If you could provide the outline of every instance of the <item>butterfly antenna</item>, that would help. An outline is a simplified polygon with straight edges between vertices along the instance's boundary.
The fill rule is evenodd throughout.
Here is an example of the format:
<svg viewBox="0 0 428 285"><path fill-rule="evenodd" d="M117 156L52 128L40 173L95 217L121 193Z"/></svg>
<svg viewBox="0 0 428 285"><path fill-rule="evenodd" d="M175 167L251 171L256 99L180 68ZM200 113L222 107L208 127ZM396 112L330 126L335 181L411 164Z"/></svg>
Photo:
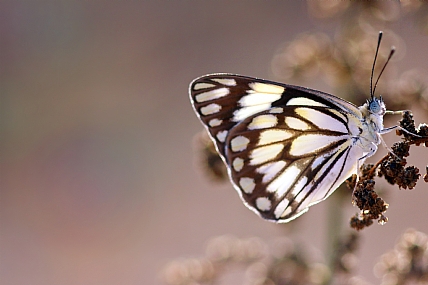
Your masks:
<svg viewBox="0 0 428 285"><path fill-rule="evenodd" d="M392 45L390 53L387 60L384 65L375 83L372 93L372 97L373 97L375 90L377 86L379 80L388 63L395 52L395 47L393 46Z"/></svg>
<svg viewBox="0 0 428 285"><path fill-rule="evenodd" d="M381 41L382 39L383 33L381 30L379 33L377 46L374 59L372 68L371 72L370 81L370 94L372 99L374 97L373 80L375 66Z"/></svg>

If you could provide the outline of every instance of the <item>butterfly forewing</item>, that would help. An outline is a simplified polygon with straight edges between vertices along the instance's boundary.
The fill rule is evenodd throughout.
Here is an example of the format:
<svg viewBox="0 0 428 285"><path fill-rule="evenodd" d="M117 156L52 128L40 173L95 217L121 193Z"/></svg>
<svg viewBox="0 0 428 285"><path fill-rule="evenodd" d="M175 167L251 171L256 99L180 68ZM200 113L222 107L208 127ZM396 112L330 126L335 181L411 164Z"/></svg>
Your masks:
<svg viewBox="0 0 428 285"><path fill-rule="evenodd" d="M250 116L274 107L278 107L292 105L325 106L339 110L358 114L359 112L356 106L344 100L329 94L318 91L297 86L288 85L250 77L228 74L213 74L200 77L194 80L190 85L190 97L194 110L207 129L211 137L215 142L218 151L223 158L224 156L224 143L230 129L241 121Z"/></svg>
<svg viewBox="0 0 428 285"><path fill-rule="evenodd" d="M190 86L190 97L194 110L208 131L227 167L231 181L245 203L248 207L266 219L274 221L286 222L295 218L307 211L308 207L325 199L348 177L356 171L358 161L366 147L355 147L363 128L361 112L355 105L332 95L315 90L248 77L228 74L212 74L195 79Z"/></svg>

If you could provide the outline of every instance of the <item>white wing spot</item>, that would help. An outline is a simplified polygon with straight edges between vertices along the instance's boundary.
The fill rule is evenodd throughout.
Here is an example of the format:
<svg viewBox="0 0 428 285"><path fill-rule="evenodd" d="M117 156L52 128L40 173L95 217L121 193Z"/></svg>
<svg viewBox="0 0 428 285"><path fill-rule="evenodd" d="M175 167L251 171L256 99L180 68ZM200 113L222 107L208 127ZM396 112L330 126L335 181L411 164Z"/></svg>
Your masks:
<svg viewBox="0 0 428 285"><path fill-rule="evenodd" d="M239 105L243 107L259 105L265 104L269 104L269 106L272 102L276 101L281 98L281 94L263 93L250 93L247 95L242 97L238 102Z"/></svg>
<svg viewBox="0 0 428 285"><path fill-rule="evenodd" d="M267 183L271 181L286 165L286 161L281 160L281 161L272 162L262 166L258 167L256 171L259 173L264 174L262 181L263 183Z"/></svg>
<svg viewBox="0 0 428 285"><path fill-rule="evenodd" d="M291 190L291 196L292 194L295 198L295 202L300 202L303 197L304 199L307 193L305 192L307 191L302 191L303 188L306 184L308 180L307 176L303 177L294 185L292 192Z"/></svg>
<svg viewBox="0 0 428 285"><path fill-rule="evenodd" d="M266 130L261 132L259 140L259 145L264 145L279 142L284 141L292 137L294 134L293 132L286 130L277 129L273 129L271 130Z"/></svg>
<svg viewBox="0 0 428 285"><path fill-rule="evenodd" d="M272 93L281 94L284 92L285 88L281 86L263 83L255 82L249 84L250 88L254 90L255 92L260 93Z"/></svg>
<svg viewBox="0 0 428 285"><path fill-rule="evenodd" d="M259 165L264 163L275 159L282 151L285 145L281 144L273 144L275 145L270 145L257 148L252 151L250 157L251 161L250 162L251 165Z"/></svg>
<svg viewBox="0 0 428 285"><path fill-rule="evenodd" d="M311 170L313 170L318 166L325 160L325 156L320 156L318 157L314 160L314 161L311 166Z"/></svg>
<svg viewBox="0 0 428 285"><path fill-rule="evenodd" d="M197 83L193 86L193 90L197 90L211 88L216 86L214 84L206 83Z"/></svg>
<svg viewBox="0 0 428 285"><path fill-rule="evenodd" d="M250 141L249 139L243 136L238 136L236 137L235 137L230 141L231 149L233 152L237 152L242 151L246 149Z"/></svg>
<svg viewBox="0 0 428 285"><path fill-rule="evenodd" d="M223 121L219 119L215 118L213 119L212 119L207 123L211 126L209 127L215 127L221 125Z"/></svg>
<svg viewBox="0 0 428 285"><path fill-rule="evenodd" d="M357 172L356 169L356 160L348 163L345 155L344 155L337 159L337 155L343 151L337 151L335 156L331 158L326 164L320 171L320 173L325 173L326 169L334 163L333 168L327 175L321 179L319 174L315 178L314 176L314 181L320 181L316 188L310 193L310 196L303 200L299 208L303 208L317 203L325 199L332 194L341 183L348 177L352 174ZM335 170L336 165L343 166L343 172L339 175L337 168ZM310 184L301 192L308 192L311 186Z"/></svg>
<svg viewBox="0 0 428 285"><path fill-rule="evenodd" d="M261 197L257 198L255 202L256 202L256 207L261 211L269 211L271 208L271 201L266 197Z"/></svg>
<svg viewBox="0 0 428 285"><path fill-rule="evenodd" d="M243 192L244 192L247 194L251 194L255 188L256 185L255 184L254 179L246 177L241 177L239 181L239 184Z"/></svg>
<svg viewBox="0 0 428 285"><path fill-rule="evenodd" d="M328 159L328 160L322 167L315 177L314 176L313 181L315 181L319 179L331 165L333 162L338 165L342 165L338 163L340 161L337 161L335 162L336 157L341 153L340 149L341 148L337 149L334 155L329 158ZM333 168L331 171L334 171L334 165ZM326 179L327 178L324 178L324 182ZM344 157L346 156L341 156Z"/></svg>
<svg viewBox="0 0 428 285"><path fill-rule="evenodd" d="M200 108L200 113L204 115L210 115L219 112L221 109L221 105L216 104L214 103L213 103L206 106Z"/></svg>
<svg viewBox="0 0 428 285"><path fill-rule="evenodd" d="M344 124L336 119L326 114L314 109L308 108L296 108L295 110L296 114L297 114L308 120L312 122L321 129L327 129L333 131L341 132L344 133L348 133L348 131Z"/></svg>
<svg viewBox="0 0 428 285"><path fill-rule="evenodd" d="M261 115L253 118L251 122L248 126L248 129L252 130L257 129L261 129L270 128L275 126L278 124L278 120L276 116L275 115L271 115L265 114L267 115Z"/></svg>
<svg viewBox="0 0 428 285"><path fill-rule="evenodd" d="M296 97L298 98L294 98L290 99L287 103L287 106L293 106L297 105L306 106L313 106L324 107L328 107L326 105L308 98L302 97Z"/></svg>
<svg viewBox="0 0 428 285"><path fill-rule="evenodd" d="M280 198L284 196L290 189L295 181L297 177L301 172L301 171L297 166L293 165L291 165L277 178L266 188L270 192L275 192L276 197Z"/></svg>
<svg viewBox="0 0 428 285"><path fill-rule="evenodd" d="M318 134L305 134L307 135L302 134L293 140L289 151L290 155L296 156L305 155L312 153L315 153L321 149L327 147L331 144L340 140L344 138L349 139L345 136L330 136Z"/></svg>
<svg viewBox="0 0 428 285"><path fill-rule="evenodd" d="M241 158L238 157L234 159L232 164L235 171L237 172L241 171L244 165L244 160Z"/></svg>
<svg viewBox="0 0 428 285"><path fill-rule="evenodd" d="M237 84L235 79L219 78L212 78L211 80L227 86L236 86L236 84Z"/></svg>
<svg viewBox="0 0 428 285"><path fill-rule="evenodd" d="M275 217L278 219L281 217L288 206L289 205L289 201L288 200L284 198L277 206L274 212Z"/></svg>
<svg viewBox="0 0 428 285"><path fill-rule="evenodd" d="M204 92L199 94L195 96L195 100L200 103L201 102L203 102L217 99L228 95L230 92L228 88L217 88L219 89L214 89L211 91Z"/></svg>
<svg viewBox="0 0 428 285"><path fill-rule="evenodd" d="M310 128L310 126L305 122L299 119L292 117L286 117L285 120L285 122L290 128L298 130L309 130Z"/></svg>
<svg viewBox="0 0 428 285"><path fill-rule="evenodd" d="M271 107L271 103L265 103L267 104L263 104L245 107L240 108L234 111L232 121L237 122L239 122L253 115L270 109Z"/></svg>
<svg viewBox="0 0 428 285"><path fill-rule="evenodd" d="M228 133L228 131L226 130L225 130L218 132L216 135L217 139L221 142L224 143L226 139L226 137Z"/></svg>

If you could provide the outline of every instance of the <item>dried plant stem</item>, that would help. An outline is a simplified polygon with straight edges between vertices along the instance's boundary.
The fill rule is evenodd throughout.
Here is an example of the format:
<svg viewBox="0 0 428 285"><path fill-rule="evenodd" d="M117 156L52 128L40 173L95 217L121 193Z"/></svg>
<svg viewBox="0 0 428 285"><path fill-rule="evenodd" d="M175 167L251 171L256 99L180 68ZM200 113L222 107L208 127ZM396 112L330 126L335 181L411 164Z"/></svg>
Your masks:
<svg viewBox="0 0 428 285"><path fill-rule="evenodd" d="M336 250L339 242L342 231L343 221L344 211L343 213L344 205L344 201L350 196L344 194L343 191L347 191L346 187L341 186L337 192L329 198L329 204L327 208L327 220L326 239L325 256L327 264L330 269L332 274L330 276L326 281L324 285L332 284L333 278L333 273L335 269L337 254Z"/></svg>
<svg viewBox="0 0 428 285"><path fill-rule="evenodd" d="M389 157L389 153L386 155L375 164L370 170L367 176L369 177L373 177L375 175L374 171L375 172L379 165Z"/></svg>

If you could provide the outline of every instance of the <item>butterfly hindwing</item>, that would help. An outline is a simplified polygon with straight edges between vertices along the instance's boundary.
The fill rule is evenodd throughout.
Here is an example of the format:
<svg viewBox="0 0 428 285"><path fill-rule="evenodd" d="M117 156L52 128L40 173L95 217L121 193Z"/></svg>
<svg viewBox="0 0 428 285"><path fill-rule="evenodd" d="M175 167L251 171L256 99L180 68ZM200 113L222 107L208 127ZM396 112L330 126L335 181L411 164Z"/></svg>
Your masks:
<svg viewBox="0 0 428 285"><path fill-rule="evenodd" d="M341 113L326 107L290 106L276 107L249 117L230 130L225 147L226 162L232 182L247 206L266 219L279 222L286 222L295 218L307 211L308 207L325 199L351 174L356 171L356 161L348 160L349 155L358 150L352 146L347 127L347 123Z"/></svg>

